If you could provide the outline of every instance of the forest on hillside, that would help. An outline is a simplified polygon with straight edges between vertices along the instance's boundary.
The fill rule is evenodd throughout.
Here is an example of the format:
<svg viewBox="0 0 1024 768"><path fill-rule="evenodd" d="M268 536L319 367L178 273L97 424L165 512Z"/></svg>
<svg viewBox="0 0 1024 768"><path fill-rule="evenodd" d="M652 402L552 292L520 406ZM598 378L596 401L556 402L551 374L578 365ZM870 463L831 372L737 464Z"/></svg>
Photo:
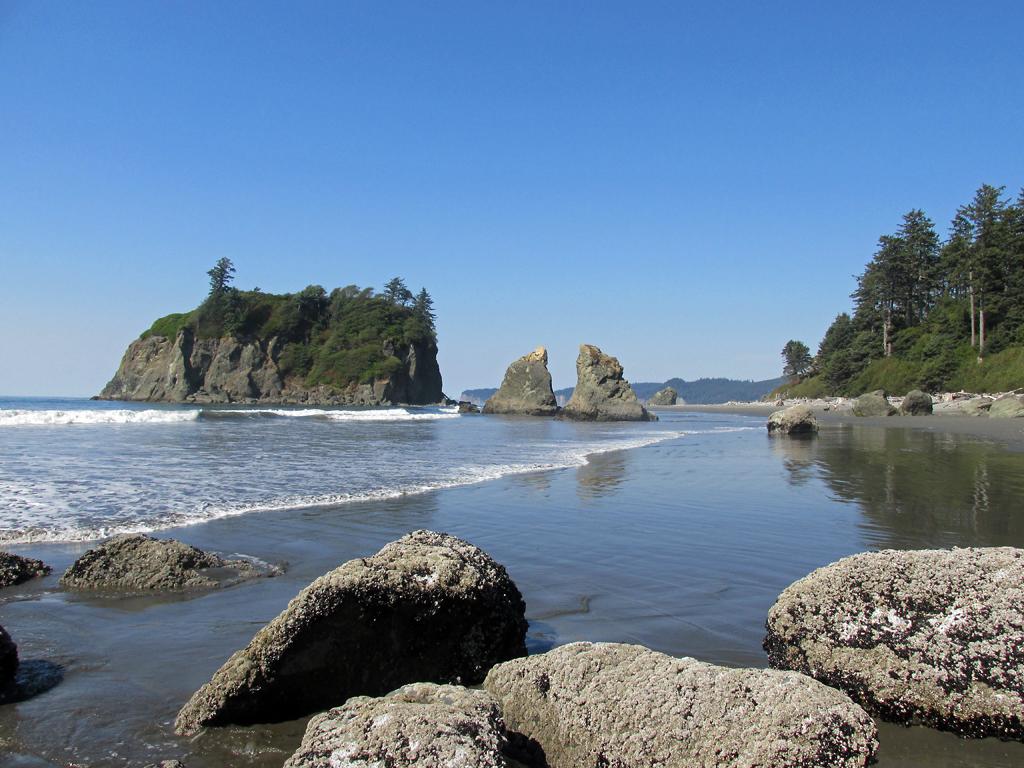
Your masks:
<svg viewBox="0 0 1024 768"><path fill-rule="evenodd" d="M917 387L930 392L946 390L1001 391L1024 387L1024 190L1014 199L1007 196L1004 187L982 185L969 202L959 207L943 239L925 213L917 208L906 213L897 231L880 237L874 255L856 280L853 312L837 315L804 370L794 372L794 382L782 388L791 396L853 395L879 388L898 394Z"/></svg>

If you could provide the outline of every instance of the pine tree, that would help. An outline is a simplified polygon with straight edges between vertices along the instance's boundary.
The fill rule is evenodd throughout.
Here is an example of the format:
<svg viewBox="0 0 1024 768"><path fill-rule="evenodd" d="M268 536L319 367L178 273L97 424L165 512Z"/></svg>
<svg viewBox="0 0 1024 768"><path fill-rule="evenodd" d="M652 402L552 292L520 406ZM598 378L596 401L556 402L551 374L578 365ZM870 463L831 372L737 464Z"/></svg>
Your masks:
<svg viewBox="0 0 1024 768"><path fill-rule="evenodd" d="M402 278L396 276L385 285L384 292L384 297L390 302L397 305L406 306L413 300L413 294L410 292Z"/></svg>
<svg viewBox="0 0 1024 768"><path fill-rule="evenodd" d="M812 358L810 354L810 349L803 342L795 340L791 340L786 343L781 354L785 361L785 365L782 373L787 376L796 377L805 373L810 369L812 362Z"/></svg>
<svg viewBox="0 0 1024 768"><path fill-rule="evenodd" d="M233 279L235 269L232 262L229 258L223 257L216 262L214 267L207 272L210 278L210 288L209 297L216 297L225 293Z"/></svg>

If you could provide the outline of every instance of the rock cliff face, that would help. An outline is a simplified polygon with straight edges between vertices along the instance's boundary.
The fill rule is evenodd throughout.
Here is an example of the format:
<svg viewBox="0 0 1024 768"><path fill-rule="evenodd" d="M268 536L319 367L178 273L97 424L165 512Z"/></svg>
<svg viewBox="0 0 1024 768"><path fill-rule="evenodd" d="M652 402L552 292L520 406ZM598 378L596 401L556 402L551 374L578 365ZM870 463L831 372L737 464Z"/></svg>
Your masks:
<svg viewBox="0 0 1024 768"><path fill-rule="evenodd" d="M130 344L115 375L99 395L100 399L117 400L215 403L254 402L333 405L338 404L432 404L442 401L442 381L436 357L436 346L424 344L400 345L386 341L384 352L397 358L403 365L392 375L363 384L354 384L343 390L324 387L306 388L300 378L284 376L277 361L284 345L279 339L238 339L230 336L217 339L198 339L187 327L173 339L154 335L138 339Z"/></svg>
<svg viewBox="0 0 1024 768"><path fill-rule="evenodd" d="M577 361L578 382L569 401L562 412L567 416L579 420L602 421L647 421L653 419L645 408L641 405L629 383L623 377L623 368L616 358L606 355L595 346L582 343Z"/></svg>
<svg viewBox="0 0 1024 768"><path fill-rule="evenodd" d="M552 386L552 379L547 367L548 355L544 346L537 349L513 362L508 368L500 389L484 404L483 413L503 414L544 415L552 415L557 412L558 408Z"/></svg>

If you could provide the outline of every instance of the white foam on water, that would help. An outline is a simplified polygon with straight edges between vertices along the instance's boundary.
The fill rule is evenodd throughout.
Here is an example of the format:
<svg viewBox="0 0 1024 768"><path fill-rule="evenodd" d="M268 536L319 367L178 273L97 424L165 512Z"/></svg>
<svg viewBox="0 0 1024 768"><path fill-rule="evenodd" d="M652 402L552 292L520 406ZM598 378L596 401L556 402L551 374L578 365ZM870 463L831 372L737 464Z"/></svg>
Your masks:
<svg viewBox="0 0 1024 768"><path fill-rule="evenodd" d="M143 410L121 409L45 410L0 409L0 427L11 426L53 426L76 425L117 424L165 424L189 422L197 420L200 414L200 410L163 410L157 409Z"/></svg>
<svg viewBox="0 0 1024 768"><path fill-rule="evenodd" d="M584 466L596 455L645 447L690 435L731 433L761 429L757 427L720 427L706 430L665 430L627 437L580 443L567 442L543 461L455 467L448 470L445 476L424 482L411 482L395 486L325 494L282 496L261 501L222 505L203 503L184 511L168 511L158 520L123 521L116 524L90 527L68 524L69 518L62 515L56 526L53 514L55 498L45 499L39 497L40 487L17 489L26 497L18 523L13 529L0 529L0 543L34 543L64 541L91 541L122 533L146 533L248 514L340 506L354 503L389 500L486 482L509 476ZM48 507L45 526L33 524L34 517ZM0 492L15 490L0 483Z"/></svg>
<svg viewBox="0 0 1024 768"><path fill-rule="evenodd" d="M360 422L379 421L432 421L460 417L457 408L447 407L422 411L400 408L352 410L326 409L306 409L228 408L183 410L137 409L28 410L22 409L0 409L0 427L29 426L152 424L169 424L193 422L203 417L224 418L255 416L271 416L289 418L319 418L337 422L356 421Z"/></svg>

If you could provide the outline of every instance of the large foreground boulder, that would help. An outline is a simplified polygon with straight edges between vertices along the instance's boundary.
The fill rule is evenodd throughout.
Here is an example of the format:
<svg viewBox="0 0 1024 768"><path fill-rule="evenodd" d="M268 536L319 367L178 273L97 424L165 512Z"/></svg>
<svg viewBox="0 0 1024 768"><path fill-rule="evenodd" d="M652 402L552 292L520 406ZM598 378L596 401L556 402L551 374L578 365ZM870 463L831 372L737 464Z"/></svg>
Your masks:
<svg viewBox="0 0 1024 768"><path fill-rule="evenodd" d="M801 671L842 689L876 715L901 723L921 723L967 736L995 736L1012 739L1024 739L1024 550L1009 548L893 551L854 555L817 570L785 590L769 613L765 646L772 666Z"/></svg>
<svg viewBox="0 0 1024 768"><path fill-rule="evenodd" d="M993 418L1017 418L1024 417L1024 397L1016 395L1005 395L993 401L989 409L988 415Z"/></svg>
<svg viewBox="0 0 1024 768"><path fill-rule="evenodd" d="M653 419L645 408L641 405L629 383L623 377L623 368L616 358L606 355L597 346L582 344L577 361L577 384L569 401L563 410L564 415L577 420L598 421L647 421Z"/></svg>
<svg viewBox="0 0 1024 768"><path fill-rule="evenodd" d="M491 414L518 414L540 416L549 416L555 414L558 408L552 385L552 379L547 367L548 357L546 349L542 346L509 365L500 388L484 405L483 412Z"/></svg>
<svg viewBox="0 0 1024 768"><path fill-rule="evenodd" d="M4 552L0 552L0 588L21 584L31 579L49 575L52 569L41 561Z"/></svg>
<svg viewBox="0 0 1024 768"><path fill-rule="evenodd" d="M342 706L314 717L309 723L300 747L285 764L284 768L355 768L359 766L397 768L503 768L508 764L502 752L505 742L504 728L497 704L487 692L456 686L415 683L399 689L382 698L353 697Z"/></svg>
<svg viewBox="0 0 1024 768"><path fill-rule="evenodd" d="M499 701L508 728L540 743L550 767L605 766L609 768L735 768L754 766L817 768L844 768L867 765L877 747L875 726L870 717L844 694L800 674L751 669L734 669L663 655L640 646L609 643L574 643L539 655L498 665L488 674L484 687Z"/></svg>
<svg viewBox="0 0 1024 768"><path fill-rule="evenodd" d="M292 719L341 704L353 695L380 695L410 682L423 681L477 684L493 664L525 654L525 606L521 595L503 567L478 548L451 535L418 530L384 547L373 557L353 559L314 581L294 598L279 616L259 631L245 648L235 653L191 699L180 712L175 725L179 733L195 733L202 725L247 724Z"/></svg>
<svg viewBox="0 0 1024 768"><path fill-rule="evenodd" d="M920 390L915 389L907 393L900 405L899 410L900 415L920 416L931 415L933 412L933 404L932 397L928 394Z"/></svg>
<svg viewBox="0 0 1024 768"><path fill-rule="evenodd" d="M806 435L815 434L818 430L818 424L812 410L807 405L795 405L772 413L769 417L767 423L768 434L797 435Z"/></svg>
<svg viewBox="0 0 1024 768"><path fill-rule="evenodd" d="M90 589L125 592L180 591L221 587L261 575L272 575L278 571L273 568L261 570L248 560L227 560L174 539L160 540L142 534L127 534L117 536L86 552L67 569L59 581L64 588L86 590Z"/></svg>
<svg viewBox="0 0 1024 768"><path fill-rule="evenodd" d="M667 386L657 392L648 399L648 406L673 406L677 404L678 394L676 390L671 386Z"/></svg>
<svg viewBox="0 0 1024 768"><path fill-rule="evenodd" d="M863 417L885 417L894 415L898 412L889 402L884 390L875 390L875 391L863 394L855 399L852 408L852 412L854 416Z"/></svg>
<svg viewBox="0 0 1024 768"><path fill-rule="evenodd" d="M0 625L0 687L5 686L12 681L18 666L18 657L16 645L4 628Z"/></svg>

